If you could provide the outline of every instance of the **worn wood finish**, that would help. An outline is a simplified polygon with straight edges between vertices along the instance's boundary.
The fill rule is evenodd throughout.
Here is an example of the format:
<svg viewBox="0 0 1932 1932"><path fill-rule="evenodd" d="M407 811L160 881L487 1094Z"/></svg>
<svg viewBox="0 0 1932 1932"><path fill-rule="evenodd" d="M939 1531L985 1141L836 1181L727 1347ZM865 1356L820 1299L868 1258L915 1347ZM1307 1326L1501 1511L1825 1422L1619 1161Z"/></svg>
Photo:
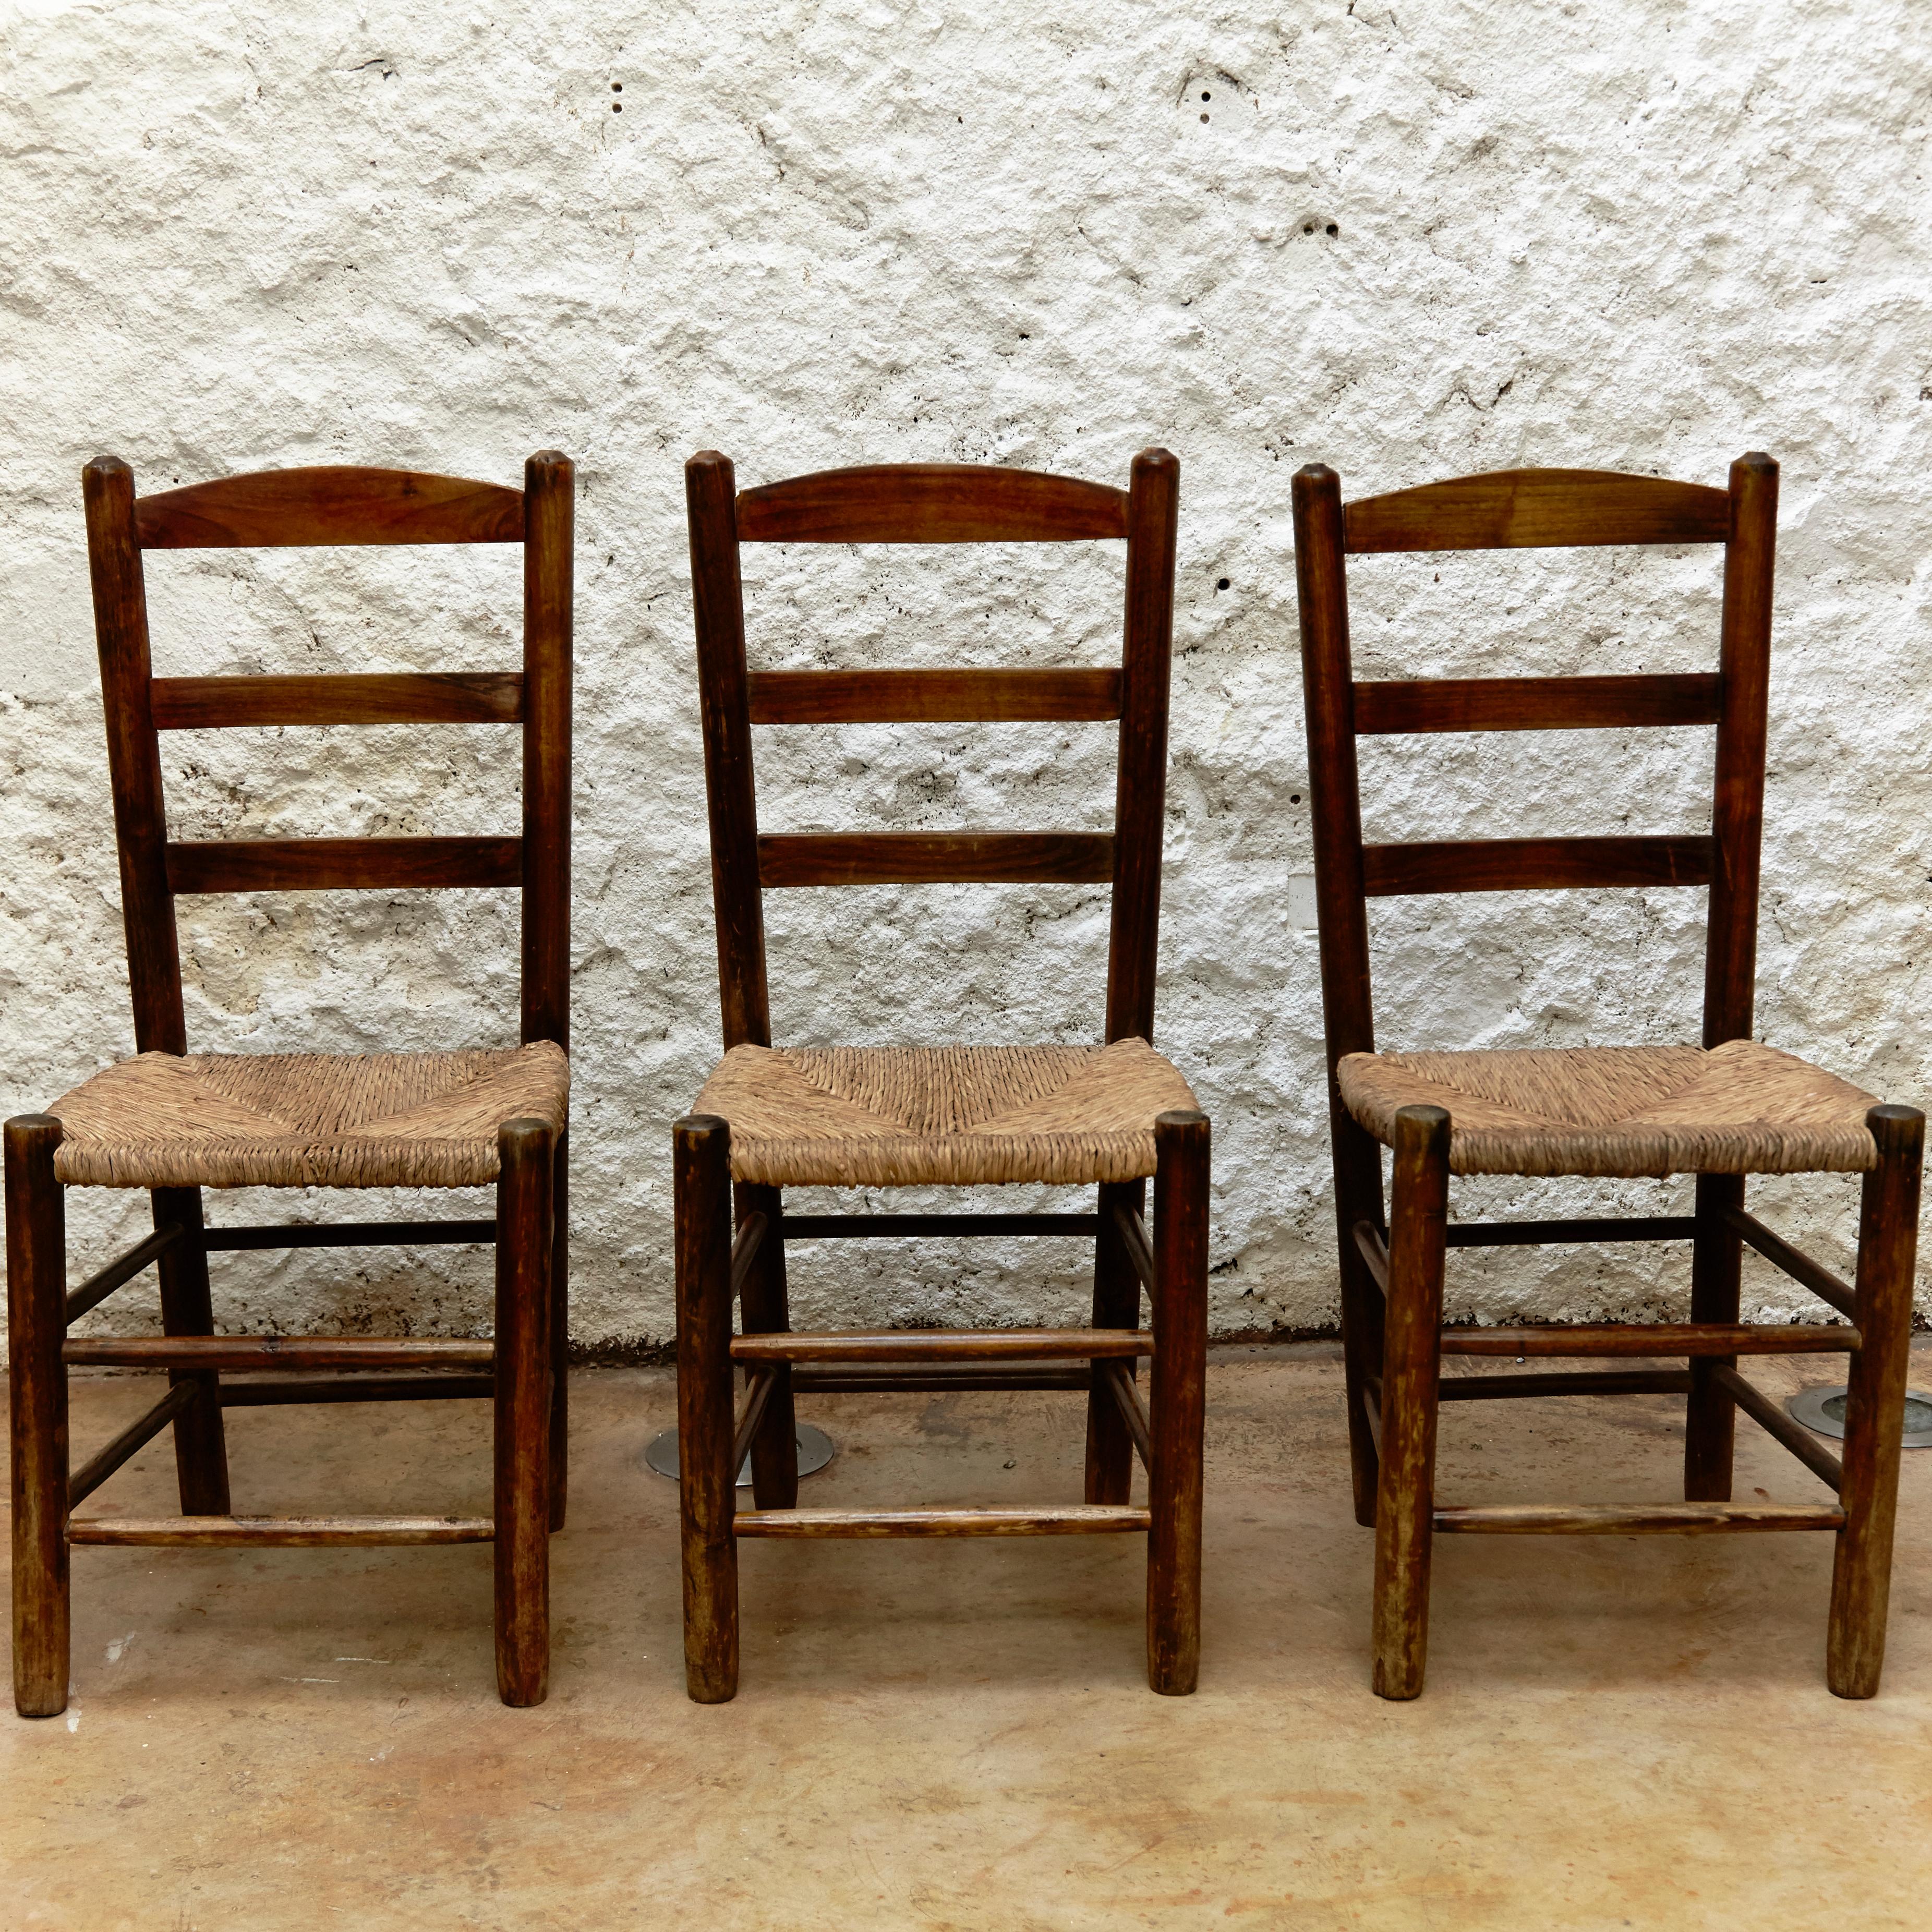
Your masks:
<svg viewBox="0 0 1932 1932"><path fill-rule="evenodd" d="M1114 840L1108 834L1043 832L937 833L889 832L760 835L757 841L760 884L768 890L886 884L986 883L1100 884L1112 876Z"/></svg>
<svg viewBox="0 0 1932 1932"><path fill-rule="evenodd" d="M182 1238L163 1249L156 1264L164 1336L173 1341L212 1336L214 1324L206 1250L200 1238L202 1215L200 1190L187 1189L151 1190L152 1214L158 1231L178 1227ZM174 1438L178 1492L184 1514L222 1515L231 1508L225 1433L214 1363L205 1360L191 1364L182 1360L170 1366L172 1384L194 1383L201 1398L176 1418Z"/></svg>
<svg viewBox="0 0 1932 1932"><path fill-rule="evenodd" d="M356 1517L223 1517L112 1518L74 1520L69 1526L68 1541L72 1545L200 1547L430 1546L491 1541L495 1528L490 1518L401 1516Z"/></svg>
<svg viewBox="0 0 1932 1932"><path fill-rule="evenodd" d="M1364 1220L1356 1222L1352 1231L1357 1253L1377 1292L1385 1298L1388 1289L1388 1258L1387 1242L1381 1230L1371 1222Z"/></svg>
<svg viewBox="0 0 1932 1932"><path fill-rule="evenodd" d="M1148 1504L1151 1521L1148 1555L1147 1634L1149 1685L1162 1695L1190 1695L1198 1682L1201 1640L1200 1604L1211 1129L1205 1115L1193 1111L1170 1111L1156 1116L1154 1238L1156 1286L1151 1296L1156 1347L1151 1371Z"/></svg>
<svg viewBox="0 0 1932 1932"><path fill-rule="evenodd" d="M1686 1394L1692 1381L1688 1370L1606 1370L1498 1376L1444 1376L1439 1382L1439 1402L1613 1394Z"/></svg>
<svg viewBox="0 0 1932 1932"><path fill-rule="evenodd" d="M1358 735L1698 726L1718 722L1721 680L1716 674L1539 678L1358 681L1353 685L1354 728Z"/></svg>
<svg viewBox="0 0 1932 1932"><path fill-rule="evenodd" d="M787 1242L833 1238L904 1238L914 1237L1097 1236L1100 1223L1096 1215L1082 1214L797 1214L786 1213L783 1232Z"/></svg>
<svg viewBox="0 0 1932 1932"><path fill-rule="evenodd" d="M256 472L190 485L142 498L136 508L137 541L142 549L518 542L524 536L524 506L517 491L486 482L376 468L326 466Z"/></svg>
<svg viewBox="0 0 1932 1932"><path fill-rule="evenodd" d="M1787 1530L1838 1530L1844 1522L1844 1512L1831 1506L1685 1502L1653 1505L1548 1505L1510 1504L1449 1507L1435 1511L1433 1527L1438 1533L1617 1535L1645 1533L1712 1533Z"/></svg>
<svg viewBox="0 0 1932 1932"><path fill-rule="evenodd" d="M763 1421L782 1365L773 1365L753 1372L748 1378L745 1403L734 1424L731 1452L734 1472L742 1470L754 1439Z"/></svg>
<svg viewBox="0 0 1932 1932"><path fill-rule="evenodd" d="M1114 1203L1111 1216L1122 1240L1124 1253L1145 1290L1151 1295L1158 1283L1153 1244L1141 1210L1144 1201L1130 1204L1124 1202Z"/></svg>
<svg viewBox="0 0 1932 1932"><path fill-rule="evenodd" d="M815 670L774 670L748 674L750 722L755 725L791 725L871 722L1108 722L1121 715L1122 672L1116 667L1055 669Z"/></svg>
<svg viewBox="0 0 1932 1932"><path fill-rule="evenodd" d="M739 1512L735 1519L736 1536L802 1539L1016 1536L1146 1532L1150 1529L1150 1511L1131 1507L1079 1505L1028 1508L994 1507L953 1510L918 1509L865 1511L817 1509Z"/></svg>
<svg viewBox="0 0 1932 1932"><path fill-rule="evenodd" d="M153 679L151 690L152 716L157 730L392 724L408 723L518 724L524 718L524 678L520 672L238 676Z"/></svg>
<svg viewBox="0 0 1932 1932"><path fill-rule="evenodd" d="M3 1130L9 1346L13 1672L16 1708L22 1717L56 1716L67 1706L70 1645L70 1593L64 1528L68 1510L68 1447L67 1382L60 1350L65 1324L64 1192L54 1176L54 1159L63 1130L53 1116L29 1114L8 1120Z"/></svg>
<svg viewBox="0 0 1932 1932"><path fill-rule="evenodd" d="M548 1460L550 1495L549 1527L554 1534L566 1527L568 1474L568 1403L569 1291L568 1274L568 1136L567 1130L556 1138L551 1221L553 1243L549 1275L550 1301L550 1338L551 1390Z"/></svg>
<svg viewBox="0 0 1932 1932"><path fill-rule="evenodd" d="M506 1121L499 1130L500 1172L496 1193L499 1238L496 1249L494 1423L494 1610L497 1684L502 1702L518 1708L542 1703L547 1695L550 1652L549 1542L551 1498L548 1464L552 1362L549 1271L552 1251L554 1135L542 1120L526 1118Z"/></svg>
<svg viewBox="0 0 1932 1932"><path fill-rule="evenodd" d="M1153 1456L1150 1420L1126 1365L1116 1359L1099 1365L1106 1390L1113 1400L1133 1448L1144 1468L1151 1470Z"/></svg>
<svg viewBox="0 0 1932 1932"><path fill-rule="evenodd" d="M1707 884L1712 876L1712 842L1705 837L1653 836L1426 842L1368 845L1362 850L1364 889L1369 898L1426 894L1585 889L1693 886Z"/></svg>
<svg viewBox="0 0 1932 1932"><path fill-rule="evenodd" d="M68 1339L62 1346L62 1356L70 1366L110 1366L198 1372L277 1369L482 1367L493 1365L496 1346L491 1341L437 1337L399 1338L184 1336L175 1337L87 1336Z"/></svg>
<svg viewBox="0 0 1932 1932"><path fill-rule="evenodd" d="M1725 1224L1779 1269L1852 1322L1857 1319L1856 1295L1853 1287L1811 1258L1784 1240L1754 1216L1741 1209L1726 1208L1721 1214Z"/></svg>
<svg viewBox="0 0 1932 1932"><path fill-rule="evenodd" d="M1856 1289L1859 1328L1866 1340L1851 1363L1840 1491L1846 1517L1834 1559L1827 1652L1827 1683L1838 1696L1857 1699L1876 1695L1883 1664L1909 1353L1924 1134L1923 1114L1899 1106L1879 1106L1869 1111L1866 1122L1878 1145L1879 1166L1864 1178Z"/></svg>
<svg viewBox="0 0 1932 1932"><path fill-rule="evenodd" d="M741 1364L783 1362L925 1363L950 1361L1042 1360L1133 1357L1156 1354L1156 1336L1137 1330L1035 1329L850 1331L740 1335L729 1341L729 1358Z"/></svg>
<svg viewBox="0 0 1932 1932"><path fill-rule="evenodd" d="M1841 1462L1808 1430L1804 1429L1732 1368L1718 1363L1713 1365L1714 1377L1735 1404L1838 1494L1844 1481Z"/></svg>
<svg viewBox="0 0 1932 1932"><path fill-rule="evenodd" d="M1704 486L1607 471L1534 468L1466 476L1356 500L1346 506L1346 546L1349 553L1724 542L1730 534L1730 502L1725 493Z"/></svg>
<svg viewBox="0 0 1932 1932"><path fill-rule="evenodd" d="M745 542L929 543L1058 542L1119 538L1128 534L1129 498L1118 489L1055 475L985 465L900 464L858 466L812 473L742 492L735 502L736 534Z"/></svg>
<svg viewBox="0 0 1932 1932"><path fill-rule="evenodd" d="M1434 1470L1442 1334L1442 1323L1450 1115L1439 1107L1408 1106L1396 1114L1385 1334L1380 1386L1381 1433L1372 1638L1373 1690L1383 1698L1406 1700L1420 1694L1426 1668L1434 1502Z"/></svg>
<svg viewBox="0 0 1932 1932"><path fill-rule="evenodd" d="M67 1295L64 1304L65 1320L70 1325L142 1271L162 1253L182 1238L184 1231L178 1226L172 1225L155 1230L132 1249L103 1268Z"/></svg>
<svg viewBox="0 0 1932 1932"><path fill-rule="evenodd" d="M1690 1309L1693 1323L1724 1327L1738 1324L1741 1305L1741 1250L1738 1237L1726 1221L1729 1211L1742 1209L1745 1183L1741 1175L1699 1174L1695 1181L1697 1230L1693 1240ZM1736 1369L1736 1358L1720 1352L1706 1351L1691 1364L1692 1388L1687 1403L1683 1490L1686 1501L1724 1502L1731 1496L1736 1425L1734 1404L1715 1372L1721 1366Z"/></svg>
<svg viewBox="0 0 1932 1932"><path fill-rule="evenodd" d="M1597 1217L1451 1224L1447 1230L1446 1245L1451 1249L1528 1245L1689 1240L1694 1237L1698 1225L1694 1216Z"/></svg>
<svg viewBox="0 0 1932 1932"><path fill-rule="evenodd" d="M782 1190L773 1187L746 1184L735 1188L734 1210L742 1232L757 1223L760 1230L741 1275L734 1252L733 1293L740 1307L740 1325L745 1333L786 1333L790 1328ZM788 1360L769 1366L770 1393L762 1408L763 1424L746 1444L752 1456L754 1501L759 1508L789 1508L796 1505L798 1480L795 1412L791 1386L792 1366ZM742 1465L745 1449L736 1449L732 1467L734 1472Z"/></svg>
<svg viewBox="0 0 1932 1932"><path fill-rule="evenodd" d="M1095 1329L1138 1330L1141 1324L1142 1278L1124 1239L1123 1223L1130 1215L1138 1226L1145 1196L1144 1182L1102 1184L1099 1188L1091 1318ZM1124 1504L1130 1496L1135 1444L1112 1386L1107 1363L1101 1360L1089 1367L1083 1494L1087 1503L1097 1504ZM1126 1370L1131 1387L1132 1364Z"/></svg>
<svg viewBox="0 0 1932 1932"><path fill-rule="evenodd" d="M799 1364L792 1370L792 1384L795 1393L1006 1392L1020 1390L1090 1391L1091 1369L1082 1366L1057 1367L1035 1364L942 1364L911 1366L890 1364Z"/></svg>
<svg viewBox="0 0 1932 1932"><path fill-rule="evenodd" d="M568 1051L570 859L574 611L574 469L567 458L548 450L529 458L525 470L524 700L521 860L522 912L522 1041L549 1040Z"/></svg>
<svg viewBox="0 0 1932 1932"><path fill-rule="evenodd" d="M1536 1357L1643 1356L1720 1358L1738 1354L1780 1354L1854 1352L1860 1346L1860 1330L1850 1327L1795 1324L1557 1324L1532 1327L1454 1328L1443 1330L1441 1348L1445 1354Z"/></svg>
<svg viewBox="0 0 1932 1932"><path fill-rule="evenodd" d="M389 838L270 839L170 842L165 850L170 890L176 896L271 890L401 890L514 887L522 882L521 842L512 837L413 837Z"/></svg>
<svg viewBox="0 0 1932 1932"><path fill-rule="evenodd" d="M688 1115L674 1126L675 1262L678 1331L678 1419L684 1645L688 1695L700 1704L728 1701L736 1690L739 1652L736 1552L734 1532L736 1465L731 1459L733 1426L731 1394L730 1196L728 1126L716 1116Z"/></svg>
<svg viewBox="0 0 1932 1932"><path fill-rule="evenodd" d="M283 1223L203 1230L202 1245L209 1252L363 1246L478 1245L494 1244L498 1235L494 1220L447 1220Z"/></svg>
<svg viewBox="0 0 1932 1932"><path fill-rule="evenodd" d="M69 1478L67 1504L70 1510L93 1492L189 1406L201 1399L201 1390L191 1382L175 1384L164 1397L121 1432Z"/></svg>
<svg viewBox="0 0 1932 1932"><path fill-rule="evenodd" d="M495 1393L495 1378L490 1375L443 1374L431 1376L357 1376L347 1375L312 1378L282 1378L222 1383L219 1396L224 1408L274 1406L405 1400L490 1399Z"/></svg>

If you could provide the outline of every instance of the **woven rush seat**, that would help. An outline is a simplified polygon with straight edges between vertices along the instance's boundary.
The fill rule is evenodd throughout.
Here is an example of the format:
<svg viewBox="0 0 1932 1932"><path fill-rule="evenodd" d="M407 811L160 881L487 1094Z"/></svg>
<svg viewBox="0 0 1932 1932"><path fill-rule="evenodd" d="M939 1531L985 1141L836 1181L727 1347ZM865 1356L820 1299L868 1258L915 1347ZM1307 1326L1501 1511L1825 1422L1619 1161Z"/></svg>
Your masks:
<svg viewBox="0 0 1932 1932"><path fill-rule="evenodd" d="M770 1048L746 1045L730 1048L700 1094L694 1112L722 1117L730 1126L730 1166L734 1180L776 1186L1124 1183L1156 1172L1154 1118L1165 1110L1196 1108L1198 1103L1180 1072L1144 1040L1130 1038L1100 1048L1060 1046Z"/></svg>
<svg viewBox="0 0 1932 1932"><path fill-rule="evenodd" d="M1736 1174L1870 1171L1877 1164L1876 1148L1864 1120L1874 1097L1808 1062L1746 1039L1708 1049L1681 1046L1352 1054L1339 1060L1336 1075L1349 1114L1380 1142L1393 1144L1396 1112L1412 1104L1441 1106L1452 1116L1449 1166L1453 1173L1636 1177L1689 1172Z"/></svg>
<svg viewBox="0 0 1932 1932"><path fill-rule="evenodd" d="M282 1186L451 1187L494 1183L499 1177L498 1127L508 1119L538 1118L560 1134L566 1124L570 1069L564 1051L552 1042L539 1040L516 1048L413 1054L244 1055L142 1054L99 1072L49 1108L64 1124L55 1173L63 1184L129 1187Z"/></svg>

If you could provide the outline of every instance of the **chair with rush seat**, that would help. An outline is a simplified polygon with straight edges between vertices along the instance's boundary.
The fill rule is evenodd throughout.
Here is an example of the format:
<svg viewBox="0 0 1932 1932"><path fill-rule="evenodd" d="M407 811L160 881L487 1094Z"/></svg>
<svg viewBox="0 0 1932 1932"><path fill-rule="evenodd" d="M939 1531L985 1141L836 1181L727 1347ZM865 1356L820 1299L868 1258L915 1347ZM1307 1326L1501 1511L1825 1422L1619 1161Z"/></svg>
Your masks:
<svg viewBox="0 0 1932 1932"><path fill-rule="evenodd" d="M1728 490L1612 472L1528 470L1464 478L1343 505L1334 472L1310 465L1294 477L1294 498L1352 1462L1358 1520L1376 1528L1373 1688L1384 1697L1414 1697L1423 1686L1432 1538L1436 1532L1597 1533L1830 1528L1837 1536L1826 1666L1831 1690L1848 1698L1875 1694L1882 1660L1911 1307L1924 1119L1752 1039L1778 468L1755 453L1732 466ZM1515 1051L1377 1052L1371 1003L1366 900L1404 894L1673 885L1709 887L1702 1044ZM1725 551L1719 668L1715 674L1358 682L1352 674L1344 558L1352 554L1575 544L1723 544ZM1363 734L1712 724L1717 728L1714 814L1709 836L1363 844L1355 742ZM1683 1501L1647 1507L1442 1506L1433 1493L1439 1400L1618 1392L1682 1393L1688 1399ZM1685 1240L1692 1246L1690 1323L1444 1329L1444 1248L1603 1240ZM1696 1176L1691 1216L1447 1225L1449 1175ZM1747 1174L1856 1172L1864 1177L1856 1287L1791 1247L1744 1209ZM1851 1393L1842 1464L1737 1371L1741 1355L1849 1353ZM1740 1408L1837 1492L1830 1504L1732 1504L1734 1414ZM1850 1326L1741 1324L1739 1261L1745 1242L1844 1316ZM1682 1358L1684 1368L1441 1378L1442 1355ZM1380 1146L1394 1148L1392 1212L1384 1220Z"/></svg>
<svg viewBox="0 0 1932 1932"><path fill-rule="evenodd" d="M497 1684L506 1703L542 1702L548 1670L548 1535L564 1515L565 1383L551 1366L564 1336L573 472L566 458L547 452L526 464L524 490L380 469L316 468L248 475L136 499L129 468L110 458L88 464L83 484L138 1054L4 1130L12 1433L14 1666L17 1708L28 1717L58 1714L68 1701L70 1545L362 1545L494 1540ZM174 899L220 892L441 886L522 888L522 1044L466 1052L354 1054L188 1054ZM147 549L515 542L524 549L524 668L521 673L163 678L152 676L142 553ZM523 833L518 837L175 842L166 836L160 731L400 722L518 724L523 729ZM231 1514L223 1412L229 1406L433 1396L491 1398L496 1429L494 1516L279 1518ZM237 1250L463 1244L496 1245L494 1342L215 1336L206 1256ZM496 1184L494 1220L205 1227L203 1187L443 1187ZM68 1468L66 1367L74 1364L167 1370L169 1393L74 1474ZM149 1190L155 1232L70 1294L64 1290L64 1190L74 1186ZM182 1517L88 1520L70 1512L145 1444L172 1425ZM68 1325L152 1264L157 1265L164 1338L68 1339ZM224 1380L227 1371L400 1370L397 1375Z"/></svg>
<svg viewBox="0 0 1932 1932"><path fill-rule="evenodd" d="M990 466L897 466L826 472L737 494L730 462L709 452L691 460L687 481L726 1056L675 1134L680 1431L687 1688L700 1702L730 1699L738 1673L736 1544L740 1538L1148 1532L1148 1676L1158 1692L1191 1692L1197 1676L1209 1128L1184 1078L1149 1046L1154 999L1178 465L1163 451L1136 458L1129 490ZM761 912L764 889L948 880L1110 884L1112 911L1103 1046L772 1048ZM1118 669L747 672L738 546L743 543L1054 542L1110 538L1126 540L1125 653ZM754 724L1119 720L1114 832L760 835L751 754ZM1084 1502L1038 1508L847 1511L797 1509L793 1396L808 1390L1016 1388L1080 1389L1088 1396ZM786 1239L927 1234L1093 1234L1096 1242L1092 1329L793 1334L787 1316ZM1095 1183L1095 1214L785 1215L784 1187ZM734 1512L734 1479L748 1449L756 1508ZM1148 1507L1130 1503L1135 1451L1148 1466ZM1137 1358L1152 1355L1150 1409L1134 1384ZM734 1425L733 1363L748 1375L744 1408ZM1142 1220L1148 1176L1156 1182L1153 1237ZM1143 1286L1154 1311L1151 1336L1138 1326Z"/></svg>

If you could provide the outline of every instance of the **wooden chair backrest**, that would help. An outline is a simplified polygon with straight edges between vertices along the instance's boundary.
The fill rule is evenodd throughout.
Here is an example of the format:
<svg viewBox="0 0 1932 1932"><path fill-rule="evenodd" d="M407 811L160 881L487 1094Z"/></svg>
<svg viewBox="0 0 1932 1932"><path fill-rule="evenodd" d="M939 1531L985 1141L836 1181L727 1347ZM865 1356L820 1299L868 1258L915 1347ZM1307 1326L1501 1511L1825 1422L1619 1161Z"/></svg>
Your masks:
<svg viewBox="0 0 1932 1932"><path fill-rule="evenodd" d="M948 881L1110 884L1112 892L1105 1038L1150 1037L1155 994L1179 464L1166 451L1150 448L1134 458L1128 489L994 466L891 465L821 472L738 493L730 460L708 451L692 458L686 474L724 1044L771 1044L761 893L767 888ZM1108 539L1127 544L1123 662L1094 669L748 671L739 545L748 542L888 543L1052 542ZM752 726L850 722L1064 722L1120 721L1114 832L882 832L760 836L758 828Z"/></svg>
<svg viewBox="0 0 1932 1932"><path fill-rule="evenodd" d="M570 790L574 472L568 458L549 451L528 459L524 489L380 468L322 467L255 472L137 498L130 469L111 457L86 465L83 486L137 1050L187 1051L174 898L179 895L235 891L489 886L522 889L521 1039L568 1044ZM522 672L158 678L152 675L142 553L148 549L472 543L520 543L525 550ZM170 730L425 722L518 724L524 732L522 836L175 842L168 839L158 734Z"/></svg>
<svg viewBox="0 0 1932 1932"><path fill-rule="evenodd" d="M1778 472L1771 458L1753 452L1732 464L1727 490L1608 472L1534 469L1466 477L1343 504L1336 473L1320 464L1298 472L1293 490L1323 986L1330 1071L1346 1054L1375 1050L1366 898L1421 893L1612 886L1709 886L1703 1040L1707 1048L1749 1035L1752 1028ZM1355 682L1351 665L1345 559L1350 554L1590 545L1701 544L1725 546L1719 665L1714 674ZM1362 734L1715 724L1714 814L1709 835L1363 844L1355 739Z"/></svg>

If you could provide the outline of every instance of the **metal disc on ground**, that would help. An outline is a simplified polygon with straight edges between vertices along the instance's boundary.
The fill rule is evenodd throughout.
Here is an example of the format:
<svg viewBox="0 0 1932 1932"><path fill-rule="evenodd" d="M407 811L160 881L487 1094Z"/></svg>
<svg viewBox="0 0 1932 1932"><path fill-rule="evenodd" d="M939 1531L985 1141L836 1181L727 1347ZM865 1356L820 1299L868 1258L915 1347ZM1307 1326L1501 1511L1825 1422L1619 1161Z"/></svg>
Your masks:
<svg viewBox="0 0 1932 1932"><path fill-rule="evenodd" d="M836 1445L824 1432L811 1425L799 1424L796 1429L799 1475L802 1478L819 1472L830 1463L836 1454ZM679 1475L677 1432L673 1428L654 1436L644 1450L642 1460L652 1472L674 1479ZM737 1486L749 1486L752 1480L748 1456L736 1475Z"/></svg>
<svg viewBox="0 0 1932 1932"><path fill-rule="evenodd" d="M1818 1385L1806 1388L1786 1400L1786 1408L1792 1418L1817 1433L1835 1438L1844 1438L1849 1390L1845 1385ZM1932 1448L1932 1396L1917 1390L1907 1390L1905 1400L1904 1448Z"/></svg>

